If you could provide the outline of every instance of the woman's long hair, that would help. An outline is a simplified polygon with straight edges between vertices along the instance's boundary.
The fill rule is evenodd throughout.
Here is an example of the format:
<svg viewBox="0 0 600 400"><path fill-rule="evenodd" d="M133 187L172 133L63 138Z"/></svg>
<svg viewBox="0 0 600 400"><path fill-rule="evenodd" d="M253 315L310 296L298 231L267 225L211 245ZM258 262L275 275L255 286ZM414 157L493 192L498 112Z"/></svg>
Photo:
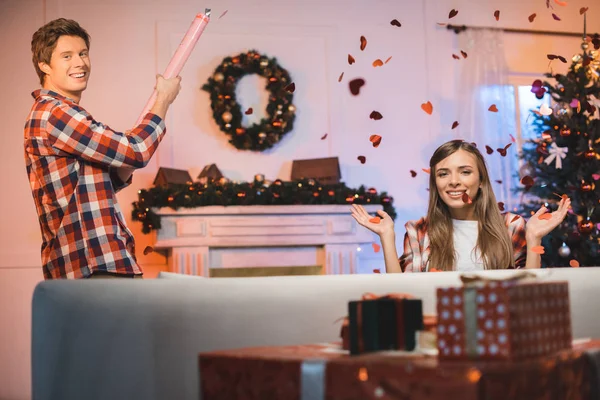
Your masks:
<svg viewBox="0 0 600 400"><path fill-rule="evenodd" d="M436 185L436 167L438 163L459 150L467 151L475 156L480 178L481 187L473 200L474 211L478 224L478 232L477 247L482 257L485 269L504 269L514 265L513 247L504 219L499 210L495 196L492 189L486 164L479 150L472 144L459 140L453 140L442 145L435 151L430 160L429 201L427 216L428 226L427 230L431 245L429 264L432 268L448 271L454 269L456 259L453 239L453 226L449 208L440 197Z"/></svg>

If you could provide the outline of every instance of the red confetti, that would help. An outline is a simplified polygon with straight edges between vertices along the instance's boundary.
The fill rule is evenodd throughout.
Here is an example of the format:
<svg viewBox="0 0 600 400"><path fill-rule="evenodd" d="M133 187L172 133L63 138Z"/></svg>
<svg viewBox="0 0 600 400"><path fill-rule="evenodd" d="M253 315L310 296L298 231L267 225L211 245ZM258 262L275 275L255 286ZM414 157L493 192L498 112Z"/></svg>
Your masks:
<svg viewBox="0 0 600 400"><path fill-rule="evenodd" d="M518 220L520 217L519 215L515 215L515 218L514 216L510 223L512 223Z"/></svg>
<svg viewBox="0 0 600 400"><path fill-rule="evenodd" d="M501 180L495 180L496 183L501 184L504 182Z"/></svg>
<svg viewBox="0 0 600 400"><path fill-rule="evenodd" d="M154 252L154 251L153 247L149 246L146 246L143 251L143 254L146 255L150 254L150 253Z"/></svg>
<svg viewBox="0 0 600 400"><path fill-rule="evenodd" d="M580 267L580 263L577 260L573 259L574 260L570 260L569 265L573 268L578 268Z"/></svg>
<svg viewBox="0 0 600 400"><path fill-rule="evenodd" d="M228 10L225 10L219 17L218 19L220 19L227 14Z"/></svg>
<svg viewBox="0 0 600 400"><path fill-rule="evenodd" d="M551 54L547 54L547 58L550 60L559 59L561 62L566 63L567 63L567 60L562 56Z"/></svg>
<svg viewBox="0 0 600 400"><path fill-rule="evenodd" d="M373 67L378 67L383 66L383 61L381 59L377 59L372 63Z"/></svg>
<svg viewBox="0 0 600 400"><path fill-rule="evenodd" d="M466 59L468 56L468 55L465 51L461 50L461 52L460 50L461 54L463 57L464 58Z"/></svg>
<svg viewBox="0 0 600 400"><path fill-rule="evenodd" d="M512 134L509 134L509 136L512 142L515 143L516 143L516 140Z"/></svg>
<svg viewBox="0 0 600 400"><path fill-rule="evenodd" d="M380 245L376 243L372 243L372 246L375 253L379 252L381 247L380 246Z"/></svg>
<svg viewBox="0 0 600 400"><path fill-rule="evenodd" d="M365 37L363 36L361 36L360 39L360 48L361 52L362 50L363 52L367 45L367 41Z"/></svg>
<svg viewBox="0 0 600 400"><path fill-rule="evenodd" d="M430 169L428 168L422 168L422 171L428 174L430 174Z"/></svg>
<svg viewBox="0 0 600 400"><path fill-rule="evenodd" d="M413 177L413 178L417 176L417 172L413 170L410 170L411 177Z"/></svg>
<svg viewBox="0 0 600 400"><path fill-rule="evenodd" d="M459 60L460 58L458 55L454 54L452 54L452 58L456 60Z"/></svg>
<svg viewBox="0 0 600 400"><path fill-rule="evenodd" d="M375 274L379 274L381 273L380 269L373 269L373 273Z"/></svg>
<svg viewBox="0 0 600 400"><path fill-rule="evenodd" d="M533 22L536 17L536 13L531 14L528 18L528 19L530 23Z"/></svg>
<svg viewBox="0 0 600 400"><path fill-rule="evenodd" d="M494 15L494 16L497 22L498 21L499 21L500 16L500 12L499 10L495 10Z"/></svg>
<svg viewBox="0 0 600 400"><path fill-rule="evenodd" d="M552 17L557 21L561 21L560 17L558 16L554 13L552 13Z"/></svg>
<svg viewBox="0 0 600 400"><path fill-rule="evenodd" d="M344 72L342 72L339 77L338 80L338 82L341 82L344 75Z"/></svg>
<svg viewBox="0 0 600 400"><path fill-rule="evenodd" d="M421 104L421 109L427 113L427 114L431 115L433 111L433 106L431 102L430 101L426 101L428 102Z"/></svg>
<svg viewBox="0 0 600 400"><path fill-rule="evenodd" d="M486 151L488 155L493 153L494 150L489 146L487 145L484 147L486 147Z"/></svg>
<svg viewBox="0 0 600 400"><path fill-rule="evenodd" d="M385 61L384 64L387 64L392 58L392 56L388 57Z"/></svg>
<svg viewBox="0 0 600 400"><path fill-rule="evenodd" d="M328 134L329 133L325 133L321 138L321 140L325 140L327 138Z"/></svg>
<svg viewBox="0 0 600 400"><path fill-rule="evenodd" d="M505 157L507 153L507 149L512 145L512 143L508 143L504 148L500 148L496 149L499 154L503 157Z"/></svg>
<svg viewBox="0 0 600 400"><path fill-rule="evenodd" d="M291 83L290 84L286 86L284 90L285 90L290 93L294 93L295 89L295 83L293 82Z"/></svg>
<svg viewBox="0 0 600 400"><path fill-rule="evenodd" d="M449 13L448 18L451 19L457 15L458 13L458 11L454 9L452 9Z"/></svg>
<svg viewBox="0 0 600 400"><path fill-rule="evenodd" d="M369 139L372 144L374 145L372 146L376 148L380 145L382 138L382 137L378 135L373 134L375 135L371 135Z"/></svg>
<svg viewBox="0 0 600 400"><path fill-rule="evenodd" d="M498 206L500 211L503 212L505 211L505 207L504 209L505 204L502 202L498 202Z"/></svg>
<svg viewBox="0 0 600 400"><path fill-rule="evenodd" d="M588 7L581 7L579 11L580 15L582 15L588 11Z"/></svg>
<svg viewBox="0 0 600 400"><path fill-rule="evenodd" d="M555 0L555 3L560 6L564 6L563 7L568 5L568 3L560 0Z"/></svg>
<svg viewBox="0 0 600 400"><path fill-rule="evenodd" d="M251 115L253 112L253 108L252 107L248 108L245 112L245 115Z"/></svg>
<svg viewBox="0 0 600 400"><path fill-rule="evenodd" d="M464 194L463 192L462 199L463 203L468 204L472 204L472 200L469 195L465 192Z"/></svg>
<svg viewBox="0 0 600 400"><path fill-rule="evenodd" d="M454 121L452 125L451 129L454 129L459 126L459 122L458 121Z"/></svg>
<svg viewBox="0 0 600 400"><path fill-rule="evenodd" d="M351 65L354 63L355 63L355 58L350 54L348 54L348 64Z"/></svg>
<svg viewBox="0 0 600 400"><path fill-rule="evenodd" d="M375 120L379 120L383 118L382 114L377 111L372 111L370 115L370 118Z"/></svg>
<svg viewBox="0 0 600 400"><path fill-rule="evenodd" d="M374 224L379 224L381 220L381 218L377 216L374 217L370 219L369 218L369 222L373 223Z"/></svg>
<svg viewBox="0 0 600 400"><path fill-rule="evenodd" d="M401 27L401 23L396 19L393 19L390 23L392 26Z"/></svg>
<svg viewBox="0 0 600 400"><path fill-rule="evenodd" d="M526 176L524 176L520 181L525 187L526 190L528 190L534 185L534 181L532 177L528 175Z"/></svg>
<svg viewBox="0 0 600 400"><path fill-rule="evenodd" d="M362 163L360 164L365 164L366 160L366 157L364 156L358 156L357 159Z"/></svg>
<svg viewBox="0 0 600 400"><path fill-rule="evenodd" d="M540 254L540 255L545 253L545 250L543 246L534 246L531 250L533 253Z"/></svg>
<svg viewBox="0 0 600 400"><path fill-rule="evenodd" d="M545 213L540 215L539 214L538 219L543 220L550 220L552 217L551 213Z"/></svg>
<svg viewBox="0 0 600 400"><path fill-rule="evenodd" d="M498 112L498 109L496 105L494 104L492 104L488 109L488 111L493 112Z"/></svg>
<svg viewBox="0 0 600 400"><path fill-rule="evenodd" d="M365 80L361 78L356 78L349 82L349 86L351 94L355 95L355 96L359 94L360 92L361 87L365 85Z"/></svg>

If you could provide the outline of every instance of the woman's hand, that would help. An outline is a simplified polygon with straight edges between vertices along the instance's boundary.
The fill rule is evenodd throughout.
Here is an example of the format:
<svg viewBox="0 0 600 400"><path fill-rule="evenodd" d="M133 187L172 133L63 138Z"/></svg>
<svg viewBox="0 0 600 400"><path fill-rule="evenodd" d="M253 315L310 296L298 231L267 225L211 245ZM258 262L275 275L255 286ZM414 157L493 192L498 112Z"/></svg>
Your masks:
<svg viewBox="0 0 600 400"><path fill-rule="evenodd" d="M549 218L540 219L540 216L546 213L547 209L543 206L530 218L526 225L526 234L528 241L531 239L537 241L541 241L542 238L558 226L564 219L572 202L569 198L565 197L560 202L557 211L551 213Z"/></svg>
<svg viewBox="0 0 600 400"><path fill-rule="evenodd" d="M351 216L361 225L375 233L381 237L395 234L394 233L394 223L392 218L387 213L382 210L378 210L377 213L380 219L379 223L369 222L374 217L368 214L362 205L354 204L351 207Z"/></svg>

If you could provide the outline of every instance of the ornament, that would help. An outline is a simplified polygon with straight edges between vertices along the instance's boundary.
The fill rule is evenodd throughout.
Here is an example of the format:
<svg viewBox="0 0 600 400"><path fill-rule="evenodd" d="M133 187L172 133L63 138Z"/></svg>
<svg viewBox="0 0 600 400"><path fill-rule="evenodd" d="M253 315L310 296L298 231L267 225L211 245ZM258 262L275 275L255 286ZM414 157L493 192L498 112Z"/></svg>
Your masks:
<svg viewBox="0 0 600 400"><path fill-rule="evenodd" d="M269 63L268 59L264 58L261 58L259 65L263 68L267 67L269 64Z"/></svg>
<svg viewBox="0 0 600 400"><path fill-rule="evenodd" d="M556 169L562 169L562 159L566 158L566 153L568 153L568 147L558 147L554 141L550 147L549 151L549 155L544 161L547 165L551 164L553 160L556 160Z"/></svg>
<svg viewBox="0 0 600 400"><path fill-rule="evenodd" d="M578 229L580 233L584 235L588 235L591 234L594 228L594 225L590 218L585 219L587 220L582 220L578 225Z"/></svg>
<svg viewBox="0 0 600 400"><path fill-rule="evenodd" d="M571 130L569 128L565 127L563 127L560 131L560 135L564 137L567 137L571 135Z"/></svg>
<svg viewBox="0 0 600 400"><path fill-rule="evenodd" d="M272 183L276 186L282 186L283 182L279 179L277 179Z"/></svg>
<svg viewBox="0 0 600 400"><path fill-rule="evenodd" d="M223 121L226 123L230 123L231 122L233 117L231 112L227 111L225 111L221 116Z"/></svg>
<svg viewBox="0 0 600 400"><path fill-rule="evenodd" d="M377 194L377 190L374 188L369 188L367 191L368 194L375 195Z"/></svg>
<svg viewBox="0 0 600 400"><path fill-rule="evenodd" d="M312 179L308 179L308 185L310 186L314 186L316 184L315 180L311 178Z"/></svg>
<svg viewBox="0 0 600 400"><path fill-rule="evenodd" d="M256 174L254 177L254 181L258 183L260 183L264 182L265 178L266 177L262 174Z"/></svg>
<svg viewBox="0 0 600 400"><path fill-rule="evenodd" d="M289 107L288 105L288 111L293 112L291 113L295 112L296 108L294 105L290 105Z"/></svg>
<svg viewBox="0 0 600 400"><path fill-rule="evenodd" d="M219 180L219 183L222 185L224 185L228 183L229 181L229 179L225 177L221 177Z"/></svg>
<svg viewBox="0 0 600 400"><path fill-rule="evenodd" d="M594 190L595 188L595 183L582 181L580 188L582 192L590 192Z"/></svg>
<svg viewBox="0 0 600 400"><path fill-rule="evenodd" d="M329 196L334 196L335 194L336 193L332 190L329 190L328 193Z"/></svg>
<svg viewBox="0 0 600 400"><path fill-rule="evenodd" d="M590 160L591 160L595 159L597 155L595 151L591 148L584 152L584 158Z"/></svg>
<svg viewBox="0 0 600 400"><path fill-rule="evenodd" d="M558 253L560 257L567 258L569 257L571 253L571 249L563 242L562 246L558 249Z"/></svg>
<svg viewBox="0 0 600 400"><path fill-rule="evenodd" d="M552 106L552 108L554 111L555 116L560 119L566 119L570 118L573 114L573 108L567 103L557 103Z"/></svg>
<svg viewBox="0 0 600 400"><path fill-rule="evenodd" d="M222 73L218 72L219 73L214 74L213 79L217 82L222 82L224 79L224 75Z"/></svg>

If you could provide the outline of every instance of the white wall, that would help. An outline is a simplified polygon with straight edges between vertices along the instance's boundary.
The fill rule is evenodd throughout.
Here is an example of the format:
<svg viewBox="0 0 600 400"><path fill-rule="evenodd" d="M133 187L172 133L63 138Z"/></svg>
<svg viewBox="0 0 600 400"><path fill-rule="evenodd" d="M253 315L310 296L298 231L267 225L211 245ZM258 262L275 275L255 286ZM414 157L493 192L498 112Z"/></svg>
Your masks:
<svg viewBox="0 0 600 400"><path fill-rule="evenodd" d="M1 57L4 98L0 111L4 134L0 154L4 180L0 204L0 399L20 399L29 397L29 374L30 304L33 287L42 277L39 265L40 233L23 161L21 130L32 101L29 93L38 87L29 48L32 33L43 23L60 16L78 20L92 36L91 56L94 70L81 104L99 120L124 131L132 126L152 90L155 73L162 72L196 12L213 5L213 18L182 74L183 89L167 118L169 133L150 165L135 174L134 184L118 196L127 217L139 189L149 187L159 166L183 167L197 173L205 164L214 163L231 179L246 180L261 172L269 179L289 178L292 159L339 156L344 180L349 186L367 185L392 194L399 214L397 234L401 241L404 221L422 216L426 209L426 175L411 179L408 170L426 168L431 151L443 141L460 136L460 128L451 132L450 125L458 116L457 94L460 63L450 57L458 51L456 36L435 22L446 22L449 9L456 8L460 13L450 23L546 30L580 31L579 6L593 6L580 0L570 1L568 7L553 6L563 21L554 21L542 0L496 0L473 2L466 0L356 0L300 1L236 0L199 3L195 1L125 1L0 0ZM277 58L297 82L294 102L298 109L296 127L275 149L265 153L241 152L230 146L211 118L207 93L198 89L224 57L253 48ZM533 76L547 71L546 53L564 54L567 58L578 50L578 38L513 34L506 36L506 56L512 72ZM160 254L138 255L149 276L165 268L165 259ZM254 79L247 79L242 88L242 97L253 105L262 101ZM359 75L368 81L359 97L350 96L346 82ZM153 235L142 235L139 224L129 221L141 249L153 243ZM589 31L600 31L600 11L591 7L588 17ZM431 117L420 111L420 103L430 100L436 107ZM375 150L367 140L374 132L384 137L381 146ZM392 56L392 61L380 68L371 67L372 60ZM374 122L367 117L372 110L379 110L385 118ZM359 37L363 34L369 42L364 52L359 51ZM392 27L389 22L394 17L403 23L401 28ZM526 17L535 11L539 16L531 25ZM502 10L499 23L492 18L495 9ZM356 64L348 66L347 53L356 57ZM365 154L368 163L361 165L355 157ZM336 81L342 71L345 75L342 84ZM325 132L329 136L324 142L319 139ZM217 19L227 9L227 16Z"/></svg>

